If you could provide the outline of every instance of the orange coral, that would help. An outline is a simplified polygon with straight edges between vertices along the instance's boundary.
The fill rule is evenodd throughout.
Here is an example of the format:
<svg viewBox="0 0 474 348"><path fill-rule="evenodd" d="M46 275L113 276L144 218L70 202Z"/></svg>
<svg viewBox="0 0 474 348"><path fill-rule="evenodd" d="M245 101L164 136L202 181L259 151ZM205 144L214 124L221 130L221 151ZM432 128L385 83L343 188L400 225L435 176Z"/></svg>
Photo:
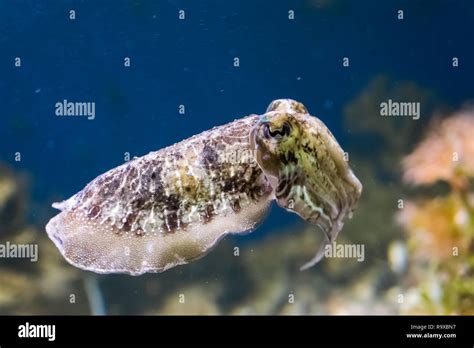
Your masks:
<svg viewBox="0 0 474 348"><path fill-rule="evenodd" d="M407 227L409 231L414 231L410 236L410 243L413 248L416 255L424 259L437 260L442 260L453 256L454 250L457 250L458 254L464 254L469 247L468 236L465 232L469 227L469 214L459 196L452 194L446 197L428 200L424 202L415 204L409 201L402 211L398 214L397 218L398 222Z"/></svg>
<svg viewBox="0 0 474 348"><path fill-rule="evenodd" d="M415 184L430 184L440 180L444 180L448 182L456 189L464 189L467 185L467 177L474 177L474 110L468 110L462 111L449 118L443 120L437 126L432 128L425 140L421 142L413 153L408 156L403 160L404 174L404 181Z"/></svg>
<svg viewBox="0 0 474 348"><path fill-rule="evenodd" d="M458 112L453 116L442 121L430 130L426 139L419 144L415 151L404 159L404 180L416 185L433 183L439 180L447 181L452 189L448 195L416 202L408 202L397 216L398 222L406 227L409 234L408 242L414 259L429 262L415 262L423 273L424 281L411 290L417 299L411 309L405 309L404 312L422 311L439 314L472 313L474 300L472 264L469 260L472 256L472 241L474 230L474 195L469 186L469 178L474 176L474 110ZM436 279L429 275L430 270L436 272Z"/></svg>

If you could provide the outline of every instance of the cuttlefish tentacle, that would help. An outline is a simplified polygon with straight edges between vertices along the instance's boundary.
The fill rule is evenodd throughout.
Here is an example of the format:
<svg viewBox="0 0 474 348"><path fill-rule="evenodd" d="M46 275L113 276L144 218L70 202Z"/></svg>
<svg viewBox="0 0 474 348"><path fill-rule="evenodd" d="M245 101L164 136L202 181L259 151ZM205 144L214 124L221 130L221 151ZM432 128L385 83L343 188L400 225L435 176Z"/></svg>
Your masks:
<svg viewBox="0 0 474 348"><path fill-rule="evenodd" d="M270 181L276 187L275 194L276 201L281 207L296 213L304 219L319 226L324 232L324 242L314 258L304 265L301 269L307 269L321 260L324 255L324 249L327 244L333 242L342 228L346 217L350 217L355 209L361 194L362 186L349 167L343 151L329 130L321 121L310 115L302 104L292 100L278 100L271 103L263 119L251 132L251 144L258 152L256 159L259 165L267 177L274 178ZM291 129L284 137L281 133L284 129Z"/></svg>
<svg viewBox="0 0 474 348"><path fill-rule="evenodd" d="M125 273L137 275L149 272L161 272L178 265L188 263L205 255L227 234L250 232L264 218L273 200L280 206L299 215L305 220L320 227L325 234L325 243L313 259L301 268L306 269L322 259L324 245L334 241L342 227L344 219L353 213L363 187L349 168L341 148L325 125L310 114L302 104L288 99L272 101L264 115L252 115L202 133L176 144L126 163L97 177L82 190L67 200L52 206L62 211L48 222L45 230L66 259L75 266L99 273Z"/></svg>

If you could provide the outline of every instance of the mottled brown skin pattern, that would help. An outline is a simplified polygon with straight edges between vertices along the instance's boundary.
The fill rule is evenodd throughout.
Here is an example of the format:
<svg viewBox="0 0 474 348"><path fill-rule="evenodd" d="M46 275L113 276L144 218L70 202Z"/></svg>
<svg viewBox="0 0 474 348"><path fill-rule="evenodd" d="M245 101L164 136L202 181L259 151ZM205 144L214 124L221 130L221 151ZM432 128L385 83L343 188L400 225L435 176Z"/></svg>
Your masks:
<svg viewBox="0 0 474 348"><path fill-rule="evenodd" d="M66 259L75 266L100 273L125 273L137 275L147 272L160 272L192 261L206 254L227 234L249 232L262 220L273 200L286 210L296 213L305 220L321 227L327 237L327 242L332 242L342 228L344 219L353 213L363 187L347 165L343 151L326 126L318 119L310 115L302 104L290 99L273 101L262 116L252 115L202 133L176 144L126 163L99 176L78 193L67 200L53 205L62 212L50 220L46 228L48 234ZM304 268L314 265L321 257L320 252Z"/></svg>
<svg viewBox="0 0 474 348"><path fill-rule="evenodd" d="M108 223L117 227L117 233L130 233L138 237L143 236L148 233L174 233L180 230L185 230L190 223L199 223L206 224L216 216L233 212L237 213L247 205L271 194L271 189L256 162L250 158L243 158L237 163L230 157L222 156L233 150L240 154L245 150L250 153L248 133L258 120L258 116L254 115L236 121L228 125L217 127L189 139L132 161L101 175L84 188L77 196L76 205L72 207L72 211L80 210L90 218L102 223ZM158 223L154 225L145 221L151 215L155 215ZM117 203L120 214L115 214L111 211L117 209ZM195 217L191 222L189 216Z"/></svg>

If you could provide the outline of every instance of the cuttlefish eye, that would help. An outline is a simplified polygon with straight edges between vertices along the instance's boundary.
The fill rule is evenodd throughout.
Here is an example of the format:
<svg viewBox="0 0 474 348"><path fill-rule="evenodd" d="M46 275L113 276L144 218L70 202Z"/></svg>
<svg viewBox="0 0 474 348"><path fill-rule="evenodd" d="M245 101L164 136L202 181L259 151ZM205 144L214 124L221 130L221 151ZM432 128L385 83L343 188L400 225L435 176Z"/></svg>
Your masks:
<svg viewBox="0 0 474 348"><path fill-rule="evenodd" d="M267 139L271 139L271 138L279 140L280 139L284 137L289 135L291 132L291 127L288 122L284 122L281 128L272 129L271 125L268 122L264 124L263 129L263 133L265 138Z"/></svg>

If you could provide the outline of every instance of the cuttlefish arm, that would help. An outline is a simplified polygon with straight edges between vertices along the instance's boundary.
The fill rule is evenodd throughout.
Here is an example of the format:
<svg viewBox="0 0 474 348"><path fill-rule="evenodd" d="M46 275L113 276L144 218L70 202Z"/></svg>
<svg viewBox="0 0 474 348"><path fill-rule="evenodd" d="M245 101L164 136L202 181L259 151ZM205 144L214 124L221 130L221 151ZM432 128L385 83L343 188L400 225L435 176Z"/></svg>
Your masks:
<svg viewBox="0 0 474 348"><path fill-rule="evenodd" d="M308 222L318 225L324 233L324 241L314 258L304 265L302 269L310 268L323 258L326 245L334 241L343 227L345 219L352 216L362 192L362 186L348 165L344 152L332 134L322 121L309 114L303 105L295 101L286 99L274 101L252 131L250 137L250 143L256 153L256 160L274 188L275 196L278 205L287 210L295 213Z"/></svg>

